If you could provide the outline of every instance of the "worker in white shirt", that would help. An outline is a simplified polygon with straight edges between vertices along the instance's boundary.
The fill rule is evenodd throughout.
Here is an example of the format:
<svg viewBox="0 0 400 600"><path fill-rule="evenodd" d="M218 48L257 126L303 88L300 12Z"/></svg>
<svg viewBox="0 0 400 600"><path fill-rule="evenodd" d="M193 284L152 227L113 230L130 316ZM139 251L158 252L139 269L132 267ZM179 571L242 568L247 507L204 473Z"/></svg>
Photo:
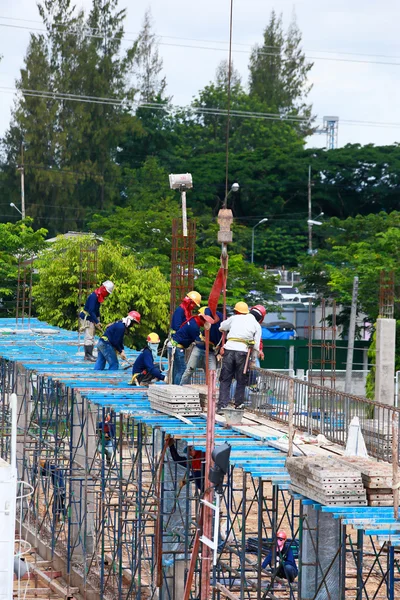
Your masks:
<svg viewBox="0 0 400 600"><path fill-rule="evenodd" d="M220 327L220 331L227 332L227 339L224 345L222 365L220 376L219 398L217 408L217 413L228 406L230 399L230 392L232 381L236 379L236 387L234 400L235 408L241 408L244 402L246 385L248 384L249 374L249 361L257 359L261 338L261 326L250 312L248 306L245 302L238 302L234 308L234 315L221 323Z"/></svg>

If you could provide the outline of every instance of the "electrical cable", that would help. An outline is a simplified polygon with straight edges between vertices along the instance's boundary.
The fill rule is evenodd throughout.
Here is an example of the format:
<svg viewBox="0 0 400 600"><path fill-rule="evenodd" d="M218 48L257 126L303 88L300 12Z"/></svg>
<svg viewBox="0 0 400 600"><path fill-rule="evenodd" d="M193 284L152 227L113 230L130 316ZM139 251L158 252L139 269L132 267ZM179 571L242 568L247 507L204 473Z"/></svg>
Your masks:
<svg viewBox="0 0 400 600"><path fill-rule="evenodd" d="M355 63L400 66L400 62L378 61L344 58L315 56L306 54L305 57L312 60L322 60ZM96 39L118 40L122 42L130 42L135 43L138 39L127 38L126 35L106 37L100 33L85 33L84 30L80 31L69 31L61 32L69 36L84 37ZM250 54L254 51L261 56L275 56L280 57L281 62L288 62L292 59L287 59L281 58L281 47L277 46L265 46L271 49L276 48L280 52L264 52L258 47L253 48L248 44L243 44L235 43L236 46L245 46L250 49L232 49L232 52ZM174 43L158 41L157 44L169 47L174 47L191 49L197 49L226 52L226 48ZM399 56L370 54L347 52L319 50L313 50L314 53L335 54L340 54L348 56L375 56L385 58L399 59ZM212 43L221 44L228 44L224 41L208 40L201 40L194 38L185 38L174 36L168 36L153 34L156 38L176 39L208 44ZM15 25L8 23L0 23L0 27L5 27L17 29L26 30L43 34L48 33L48 29L30 27L19 25ZM125 32L129 35L140 35L133 32ZM68 24L60 24L59 27L68 26ZM30 22L41 23L38 21L28 21ZM0 17L0 19L7 19L7 17ZM92 31L98 31L93 28ZM89 30L91 28L84 28Z"/></svg>

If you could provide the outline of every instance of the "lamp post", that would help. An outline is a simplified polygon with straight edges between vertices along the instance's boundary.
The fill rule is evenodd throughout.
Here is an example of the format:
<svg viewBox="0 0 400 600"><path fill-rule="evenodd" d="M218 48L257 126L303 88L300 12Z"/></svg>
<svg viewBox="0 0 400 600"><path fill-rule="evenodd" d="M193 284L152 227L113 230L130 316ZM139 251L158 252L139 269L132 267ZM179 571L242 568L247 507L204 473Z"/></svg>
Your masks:
<svg viewBox="0 0 400 600"><path fill-rule="evenodd" d="M10 203L10 207L11 206L17 210L23 218L23 213L21 211L14 203Z"/></svg>
<svg viewBox="0 0 400 600"><path fill-rule="evenodd" d="M268 218L265 218L261 220L252 228L252 238L251 257L251 263L255 262L254 261L254 244L255 228L259 225L263 223L268 221Z"/></svg>
<svg viewBox="0 0 400 600"><path fill-rule="evenodd" d="M309 237L309 246L308 253L309 255L313 255L312 242L312 230L313 226L322 226L323 222L311 219L308 219L307 222L310 234ZM324 215L323 211L317 218Z"/></svg>

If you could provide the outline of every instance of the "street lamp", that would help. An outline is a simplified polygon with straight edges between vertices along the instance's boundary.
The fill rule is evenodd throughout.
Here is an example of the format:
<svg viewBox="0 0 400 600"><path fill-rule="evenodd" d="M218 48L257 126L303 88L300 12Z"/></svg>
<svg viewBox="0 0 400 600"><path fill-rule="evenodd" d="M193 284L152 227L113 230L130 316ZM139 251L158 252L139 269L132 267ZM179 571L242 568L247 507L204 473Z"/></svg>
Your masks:
<svg viewBox="0 0 400 600"><path fill-rule="evenodd" d="M308 254L311 255L315 254L315 253L312 248L312 227L315 226L322 226L323 222L317 220L309 219L308 218L307 222L309 230L309 245ZM324 213L320 213L317 218L324 215Z"/></svg>
<svg viewBox="0 0 400 600"><path fill-rule="evenodd" d="M268 221L268 218L265 218L261 220L252 228L252 238L251 257L251 263L255 262L254 261L254 242L255 228L259 225L263 223Z"/></svg>
<svg viewBox="0 0 400 600"><path fill-rule="evenodd" d="M22 217L23 215L21 211L14 203L10 203L10 207L11 206L17 210L20 214Z"/></svg>

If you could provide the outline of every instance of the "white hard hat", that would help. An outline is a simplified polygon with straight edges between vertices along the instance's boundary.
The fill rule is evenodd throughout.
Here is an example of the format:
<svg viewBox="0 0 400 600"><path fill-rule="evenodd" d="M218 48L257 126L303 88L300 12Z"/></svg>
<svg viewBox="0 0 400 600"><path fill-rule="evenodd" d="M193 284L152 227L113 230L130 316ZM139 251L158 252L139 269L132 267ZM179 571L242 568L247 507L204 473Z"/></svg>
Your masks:
<svg viewBox="0 0 400 600"><path fill-rule="evenodd" d="M112 293L115 287L113 282L109 280L107 280L102 283L102 284L109 294L113 294Z"/></svg>

